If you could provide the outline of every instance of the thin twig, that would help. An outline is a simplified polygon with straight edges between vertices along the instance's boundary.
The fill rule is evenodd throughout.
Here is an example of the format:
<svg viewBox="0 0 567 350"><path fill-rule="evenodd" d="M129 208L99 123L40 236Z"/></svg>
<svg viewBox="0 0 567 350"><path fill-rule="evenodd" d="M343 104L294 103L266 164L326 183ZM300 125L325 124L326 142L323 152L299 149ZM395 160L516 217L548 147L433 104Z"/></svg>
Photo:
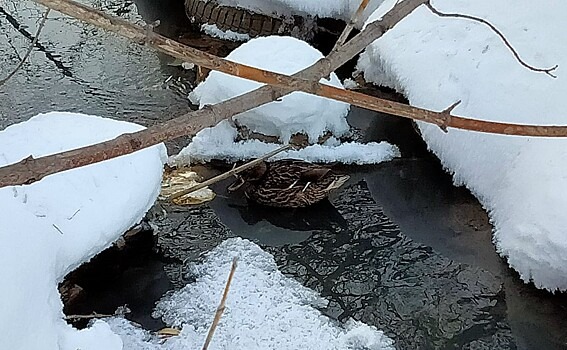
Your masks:
<svg viewBox="0 0 567 350"><path fill-rule="evenodd" d="M232 263L231 268L224 290L220 303L215 313L215 315L204 344L201 350L207 350L213 335L217 327L223 313L225 309L225 305L229 290L230 286L232 280L237 266L237 262L238 258L234 256Z"/></svg>
<svg viewBox="0 0 567 350"><path fill-rule="evenodd" d="M71 315L65 316L65 320L76 320L85 319L102 318L106 318L116 316L116 314L101 314L94 312L93 313L85 315Z"/></svg>
<svg viewBox="0 0 567 350"><path fill-rule="evenodd" d="M51 225L59 232L59 233L63 235L64 234L62 230L57 226L54 224Z"/></svg>
<svg viewBox="0 0 567 350"><path fill-rule="evenodd" d="M203 188L220 181L230 177L243 171L247 169L255 166L261 162L279 153L291 148L291 145L288 144L270 152L264 155L257 159L253 160L233 169L222 174L212 178L199 184L173 194L167 199L170 201Z"/></svg>
<svg viewBox="0 0 567 350"><path fill-rule="evenodd" d="M5 78L0 81L0 86L4 85L9 79L17 73L17 72L23 65L31 53L37 42L40 34L45 24L51 9L49 7L44 14L39 25L31 44L28 49L26 53L12 72Z"/></svg>
<svg viewBox="0 0 567 350"><path fill-rule="evenodd" d="M333 48L333 51L341 47L346 41L349 35L356 24L360 18L364 10L367 6L370 0L362 0L357 10L353 15L341 34L337 40Z"/></svg>
<svg viewBox="0 0 567 350"><path fill-rule="evenodd" d="M444 123L437 125L441 128L440 129L446 133L448 132L447 126L451 123L451 119L452 117L451 112L463 101L459 100L458 101L454 103L439 113L445 117Z"/></svg>
<svg viewBox="0 0 567 350"><path fill-rule="evenodd" d="M528 69L537 72L542 72L553 78L557 78L557 76L551 73L558 68L557 64L550 68L538 68L528 64L523 60L501 31L499 30L492 24L486 20L481 18L469 15L462 14L456 13L445 13L441 12L434 7L433 6L430 0L424 4L429 8L429 10L433 13L441 17L463 18L481 23L489 27L493 32L497 34L508 48L519 63Z"/></svg>

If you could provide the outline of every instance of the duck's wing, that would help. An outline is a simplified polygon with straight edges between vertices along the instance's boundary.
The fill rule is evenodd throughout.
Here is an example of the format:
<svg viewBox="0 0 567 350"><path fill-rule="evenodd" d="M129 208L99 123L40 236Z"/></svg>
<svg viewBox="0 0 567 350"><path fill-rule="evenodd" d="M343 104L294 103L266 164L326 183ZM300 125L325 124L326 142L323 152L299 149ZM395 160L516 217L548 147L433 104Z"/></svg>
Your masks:
<svg viewBox="0 0 567 350"><path fill-rule="evenodd" d="M309 168L304 170L301 174L301 180L304 182L315 182L319 181L327 175L331 170L331 169L323 167L312 167L314 168Z"/></svg>

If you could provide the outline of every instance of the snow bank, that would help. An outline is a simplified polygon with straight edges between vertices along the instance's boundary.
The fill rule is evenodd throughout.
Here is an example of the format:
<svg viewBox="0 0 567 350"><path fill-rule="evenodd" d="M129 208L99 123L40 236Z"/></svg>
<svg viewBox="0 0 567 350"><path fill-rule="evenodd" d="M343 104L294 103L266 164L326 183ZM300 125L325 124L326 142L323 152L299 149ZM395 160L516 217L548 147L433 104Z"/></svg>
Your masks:
<svg viewBox="0 0 567 350"><path fill-rule="evenodd" d="M545 68L559 64L557 79L527 70L518 63L496 34L480 23L459 19L437 17L422 6L368 48L359 60L359 68L368 80L393 87L405 94L412 105L440 111L459 99L463 102L455 109L454 114L481 119L520 123L565 125L567 80L562 68L567 66L567 48L561 34L567 30L567 4L550 1L543 2L502 0L498 2L490 1L438 0L433 3L440 11L473 15L486 19L499 28L527 62ZM479 199L488 211L494 226L494 241L498 251L521 276L524 281L533 281L538 287L553 290L567 290L567 216L563 214L567 205L567 140L492 135L450 129L446 135L438 127L420 123L420 129L429 147L453 174L456 185L466 185ZM379 17L396 2L387 0L369 21Z"/></svg>
<svg viewBox="0 0 567 350"><path fill-rule="evenodd" d="M393 349L393 341L374 328L352 320L343 326L322 315L315 307L325 305L326 301L314 292L280 273L271 255L263 251L256 245L246 240L235 238L226 241L209 253L202 264L194 266L193 271L196 281L162 300L158 303L155 315L163 318L166 323L183 328L181 334L160 344L147 333L119 318L109 321L114 331L121 336L126 349L156 349L185 350L201 348L221 296L230 268L232 257L240 258L227 301L227 307L212 340L210 349L244 349L248 350L263 349L293 350L298 349Z"/></svg>
<svg viewBox="0 0 567 350"><path fill-rule="evenodd" d="M253 109L237 116L238 122L254 132L275 136L286 144L294 133L305 133L312 145L300 151L292 151L280 154L276 158L297 158L318 162L335 162L363 164L377 163L391 159L399 154L396 147L384 142L364 145L352 143L342 145L336 138L343 136L350 130L346 118L349 108L348 104L299 92L295 92L276 101ZM227 58L233 61L285 74L293 74L311 65L323 57L321 53L301 40L288 37L273 36L251 40L232 52ZM207 161L211 159L243 160L258 157L269 151L274 150L279 145L266 143L255 140L236 142L236 130L226 121L214 127L202 130L193 138L192 143L175 158L174 163L189 163L190 160ZM243 79L229 76L219 72L211 72L210 76L190 94L190 99L202 107L208 104L214 104L259 88L261 84ZM333 72L330 81L321 78L321 82L338 87L343 87L337 77ZM319 137L330 131L333 136L325 145L315 145Z"/></svg>
<svg viewBox="0 0 567 350"><path fill-rule="evenodd" d="M66 274L108 246L130 227L140 221L159 193L165 150L163 144L122 157L49 176L31 185L0 188L0 212L2 227L0 231L0 279L4 282L0 290L0 324L2 349L121 349L121 341L104 322L98 322L88 329L78 331L67 325L63 319L62 306L57 285ZM0 166L11 164L31 155L38 157L111 139L122 133L139 130L143 127L130 123L72 113L48 113L39 115L26 122L11 126L0 132Z"/></svg>

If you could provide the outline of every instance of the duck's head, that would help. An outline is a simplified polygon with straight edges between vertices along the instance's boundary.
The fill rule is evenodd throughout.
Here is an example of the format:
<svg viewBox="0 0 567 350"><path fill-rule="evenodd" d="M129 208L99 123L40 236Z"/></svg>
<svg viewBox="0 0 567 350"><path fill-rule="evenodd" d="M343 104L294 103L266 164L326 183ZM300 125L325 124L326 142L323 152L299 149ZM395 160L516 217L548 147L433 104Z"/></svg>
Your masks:
<svg viewBox="0 0 567 350"><path fill-rule="evenodd" d="M248 182L254 182L260 180L264 176L268 169L267 163L263 161L253 167L248 169L247 169L234 176L238 179L226 189L230 192L236 191Z"/></svg>
<svg viewBox="0 0 567 350"><path fill-rule="evenodd" d="M245 181L251 181L251 182L260 180L265 174L268 170L268 166L266 162L264 161L263 161L251 168L247 169L239 174Z"/></svg>

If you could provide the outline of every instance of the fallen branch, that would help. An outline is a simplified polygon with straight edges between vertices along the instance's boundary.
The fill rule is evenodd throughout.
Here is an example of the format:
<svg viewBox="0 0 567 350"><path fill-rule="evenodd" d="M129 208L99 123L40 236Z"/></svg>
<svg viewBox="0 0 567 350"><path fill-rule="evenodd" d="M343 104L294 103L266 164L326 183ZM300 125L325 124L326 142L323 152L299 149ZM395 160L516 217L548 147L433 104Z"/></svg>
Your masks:
<svg viewBox="0 0 567 350"><path fill-rule="evenodd" d="M440 17L444 17L459 18L466 19L481 23L489 27L504 43L512 53L516 60L523 66L530 70L537 72L542 72L548 75L553 78L557 78L557 76L551 73L553 71L557 69L559 65L556 65L550 68L538 68L528 64L523 60L501 31L497 29L494 25L487 21L481 18L469 15L456 13L444 13L435 8L431 3L430 0L425 3L429 10L433 13Z"/></svg>
<svg viewBox="0 0 567 350"><path fill-rule="evenodd" d="M118 34L142 45L146 44L161 52L182 60L210 69L281 88L276 98L293 91L301 91L313 93L325 85L318 83L319 79L326 76L347 62L416 8L428 0L407 0L393 9L381 20L368 25L366 29L346 44L341 46L341 50L337 50L308 68L292 76L288 76L233 62L179 43L152 31L152 25L145 26L145 28L71 0L32 0L36 2L65 14ZM268 87L266 91L270 91L273 97L273 89ZM331 96L320 95L325 97L334 98Z"/></svg>
<svg viewBox="0 0 567 350"><path fill-rule="evenodd" d="M213 335L217 327L220 320L225 309L225 305L228 294L230 287L231 282L233 278L237 265L237 258L235 257L232 262L231 268L224 290L220 303L215 313L215 315L204 344L201 350L207 350Z"/></svg>
<svg viewBox="0 0 567 350"><path fill-rule="evenodd" d="M206 187L215 183L223 180L255 166L261 162L279 153L291 148L291 145L286 145L267 153L259 158L255 159L244 164L231 170L226 172L185 190L180 191L173 194L167 199L171 201L175 199L198 190Z"/></svg>
<svg viewBox="0 0 567 350"><path fill-rule="evenodd" d="M45 24L47 19L50 12L49 7L44 14L39 24L36 32L34 36L31 44L27 50L24 56L20 61L13 71L5 78L0 81L0 86L4 85L12 76L14 76L23 65L33 50L33 49L37 43L40 34Z"/></svg>

